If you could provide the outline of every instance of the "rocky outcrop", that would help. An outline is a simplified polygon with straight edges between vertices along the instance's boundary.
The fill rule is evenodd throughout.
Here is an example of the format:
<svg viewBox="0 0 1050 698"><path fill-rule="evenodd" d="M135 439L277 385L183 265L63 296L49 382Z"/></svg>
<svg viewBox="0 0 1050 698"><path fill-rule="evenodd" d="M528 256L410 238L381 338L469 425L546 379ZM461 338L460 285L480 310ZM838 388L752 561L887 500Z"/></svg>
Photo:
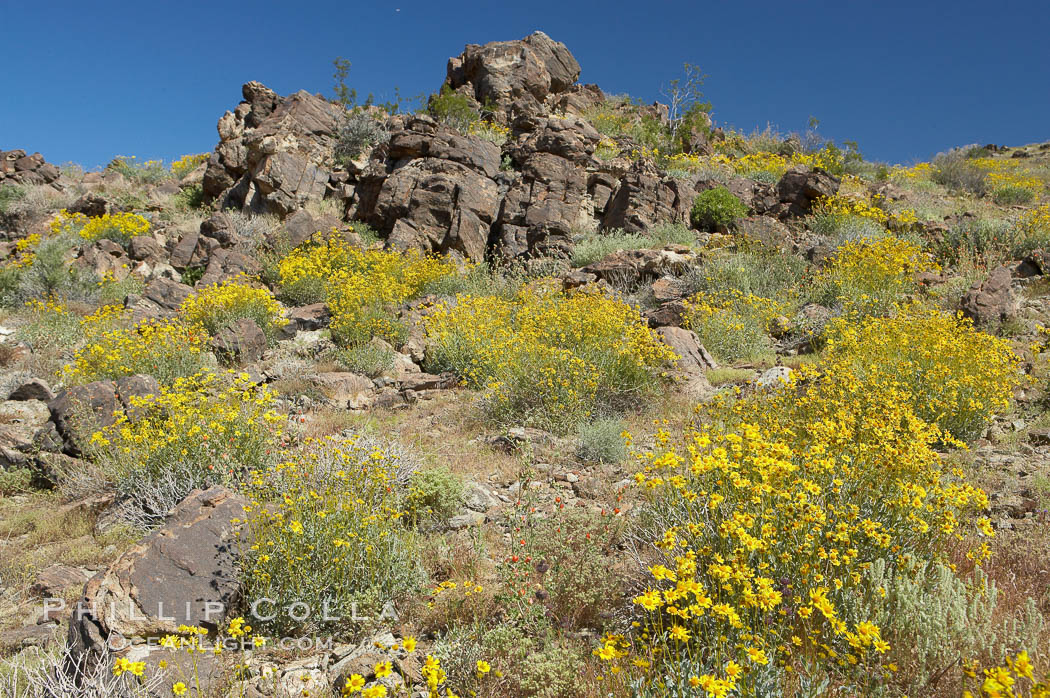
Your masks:
<svg viewBox="0 0 1050 698"><path fill-rule="evenodd" d="M822 170L803 167L797 167L787 171L778 182L776 192L780 203L775 209L776 214L781 218L802 216L810 213L818 198L833 196L838 190L840 183L838 178Z"/></svg>
<svg viewBox="0 0 1050 698"><path fill-rule="evenodd" d="M9 151L0 151L0 184L51 184L60 178L60 170L52 164L46 162L40 153L27 154L25 150L16 149Z"/></svg>
<svg viewBox="0 0 1050 698"><path fill-rule="evenodd" d="M331 161L337 133L345 113L342 107L316 95L301 91L283 99L259 82L249 82L242 87L243 100L233 112L226 112L218 123L220 142L209 160L202 182L206 202L219 201L224 208L237 208L257 213L271 213L284 216L300 208L308 201L321 199L325 195L332 174L325 164Z"/></svg>
<svg viewBox="0 0 1050 698"><path fill-rule="evenodd" d="M426 116L415 116L406 123L404 129L392 134L387 150L389 173L374 171L362 186L364 194L356 212L357 217L366 220L386 235L389 246L398 249L414 248L429 252L457 252L472 260L479 261L485 258L492 224L499 210L499 187L493 179L499 171L501 153L496 145L477 136L460 134Z"/></svg>
<svg viewBox="0 0 1050 698"><path fill-rule="evenodd" d="M522 115L514 123L515 142L507 149L510 157L520 165L520 171L510 183L503 200L495 233L495 254L506 259L528 255L566 257L571 253L573 227L593 227L595 205L589 196L587 167L595 165L593 153L601 137L591 125L578 118L540 118Z"/></svg>
<svg viewBox="0 0 1050 698"><path fill-rule="evenodd" d="M687 222L692 204L696 193L687 181L661 176L651 164L639 162L620 181L613 193L602 218L602 225L606 228L619 228L629 232L641 232L661 221Z"/></svg>
<svg viewBox="0 0 1050 698"><path fill-rule="evenodd" d="M498 113L511 116L517 113L536 113L574 85L580 74L580 66L564 44L553 40L542 32L538 31L521 40L493 42L483 45L468 45L460 56L448 59L446 86L470 96L479 104L494 107Z"/></svg>

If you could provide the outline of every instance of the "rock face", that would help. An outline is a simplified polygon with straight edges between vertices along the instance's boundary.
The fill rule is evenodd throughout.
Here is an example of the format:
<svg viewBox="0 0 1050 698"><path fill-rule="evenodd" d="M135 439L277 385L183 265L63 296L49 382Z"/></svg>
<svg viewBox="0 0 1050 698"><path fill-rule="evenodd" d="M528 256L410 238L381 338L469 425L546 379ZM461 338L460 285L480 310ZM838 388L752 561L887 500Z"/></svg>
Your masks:
<svg viewBox="0 0 1050 698"><path fill-rule="evenodd" d="M370 193L358 208L357 216L366 220L387 235L389 246L398 249L416 248L423 251L458 252L474 261L483 259L487 249L491 226L499 210L499 187L492 178L499 172L500 152L497 146L476 136L460 134L425 116L417 116L408 120L403 130L392 134L388 149L388 167L392 169L388 175L374 174L365 187L370 187Z"/></svg>
<svg viewBox="0 0 1050 698"><path fill-rule="evenodd" d="M326 192L331 174L324 164L331 160L336 135L345 110L321 97L301 91L283 99L259 82L249 82L242 87L243 100L233 112L227 112L218 122L220 142L208 163L202 183L206 202L219 200L224 208L237 208L258 213L272 213L284 216L302 207L308 200L320 200Z"/></svg>
<svg viewBox="0 0 1050 698"><path fill-rule="evenodd" d="M213 629L220 625L239 592L236 564L237 555L233 519L243 516L244 499L226 488L215 487L205 491L195 491L176 507L167 523L124 554L108 568L87 582L83 596L70 621L68 640L70 659L69 671L92 671L99 663L108 661L111 650L139 644L148 639L175 632L180 624L197 625Z"/></svg>
<svg viewBox="0 0 1050 698"><path fill-rule="evenodd" d="M1011 267L1003 265L993 270L988 278L970 288L964 295L961 301L961 310L964 315L980 325L989 325L1006 320L1014 316L1017 310L1017 301L1011 289Z"/></svg>
<svg viewBox="0 0 1050 698"><path fill-rule="evenodd" d="M539 118L526 115L515 120L513 133L515 138L508 154L520 167L520 173L515 173L502 203L498 223L495 229L496 256L511 258L527 255L566 256L571 252L571 235L573 227L592 227L595 205L589 196L587 168L597 164L592 155L601 137L593 127L578 118Z"/></svg>
<svg viewBox="0 0 1050 698"><path fill-rule="evenodd" d="M27 154L25 150L16 149L9 151L0 151L0 184L49 184L59 179L60 172L56 166L46 162L40 153Z"/></svg>
<svg viewBox="0 0 1050 698"><path fill-rule="evenodd" d="M466 93L480 104L496 106L506 114L513 106L517 112L538 111L540 106L573 86L580 74L580 66L564 44L553 40L542 32L536 32L523 39L488 43L483 46L469 44L460 56L448 60L446 84L451 88Z"/></svg>

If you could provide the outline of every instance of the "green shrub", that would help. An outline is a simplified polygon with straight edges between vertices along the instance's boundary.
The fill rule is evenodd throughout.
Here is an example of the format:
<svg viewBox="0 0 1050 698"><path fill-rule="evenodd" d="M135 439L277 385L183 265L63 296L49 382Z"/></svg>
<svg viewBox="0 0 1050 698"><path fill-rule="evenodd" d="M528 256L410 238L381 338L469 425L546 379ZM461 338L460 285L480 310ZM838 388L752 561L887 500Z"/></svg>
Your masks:
<svg viewBox="0 0 1050 698"><path fill-rule="evenodd" d="M1014 228L1005 220L980 218L975 220L965 220L954 225L931 243L931 250L939 263L944 266L956 267L963 264L979 267L994 267L1008 259L1013 252L1014 242Z"/></svg>
<svg viewBox="0 0 1050 698"><path fill-rule="evenodd" d="M4 185L0 187L0 215L7 214L14 203L21 200L25 195L25 190L21 187L14 185Z"/></svg>
<svg viewBox="0 0 1050 698"><path fill-rule="evenodd" d="M772 354L773 347L770 331L776 321L785 311L785 306L775 300L751 294L730 291L711 294L700 293L690 299L687 304L686 325L696 332L701 344L722 362L755 361Z"/></svg>
<svg viewBox="0 0 1050 698"><path fill-rule="evenodd" d="M502 679L507 695L535 698L560 698L574 694L580 679L579 673L583 663L582 654L577 645L566 642L549 630L539 635L510 625L500 625L488 631L481 640L485 656L491 657L493 665L501 667Z"/></svg>
<svg viewBox="0 0 1050 698"><path fill-rule="evenodd" d="M342 348L336 353L336 360L346 370L373 378L377 378L393 368L394 362L394 352L392 348L378 342L370 341Z"/></svg>
<svg viewBox="0 0 1050 698"><path fill-rule="evenodd" d="M464 485L462 479L443 465L418 471L412 475L409 485L409 492L405 498L405 509L407 517L418 524L431 525L443 525L461 509L464 497Z"/></svg>
<svg viewBox="0 0 1050 698"><path fill-rule="evenodd" d="M997 619L998 589L994 581L977 568L972 583L967 584L945 565L926 563L912 573L890 570L882 559L874 562L869 572L873 585L886 591L885 599L871 603L866 610L867 616L880 627L883 637L891 646L890 659L901 667L896 675L902 691L910 695L919 695L934 677L942 674L944 667L975 660L1001 664L1007 652L1037 647L1044 621L1032 599L1028 599L1023 611L1012 617ZM962 672L949 672L937 678L955 684L956 694L961 687Z"/></svg>
<svg viewBox="0 0 1050 698"><path fill-rule="evenodd" d="M694 200L691 212L691 221L695 228L706 230L727 227L748 213L747 207L725 187L718 187L701 192Z"/></svg>
<svg viewBox="0 0 1050 698"><path fill-rule="evenodd" d="M577 454L583 461L602 463L620 463L626 458L627 454L626 444L622 434L625 428L623 422L617 419L598 419L579 426Z"/></svg>
<svg viewBox="0 0 1050 698"><path fill-rule="evenodd" d="M46 302L34 301L27 306L27 316L23 325L18 328L15 337L20 341L24 341L38 351L44 348L67 348L76 345L84 334L80 318L61 304L50 300Z"/></svg>
<svg viewBox="0 0 1050 698"><path fill-rule="evenodd" d="M718 251L704 258L701 264L692 268L682 279L691 291L711 294L737 291L767 298L776 298L782 301L789 300L794 294L793 288L799 283L806 273L807 263L797 256L761 248L751 251Z"/></svg>
<svg viewBox="0 0 1050 698"><path fill-rule="evenodd" d="M4 470L0 470L0 495L5 496L16 494L25 493L31 489L34 478L32 471L26 468L11 468Z"/></svg>
<svg viewBox="0 0 1050 698"><path fill-rule="evenodd" d="M992 197L996 204L1003 205L1023 205L1031 203L1036 198L1036 192L1033 188L1029 187L1008 184L997 188L992 192Z"/></svg>
<svg viewBox="0 0 1050 698"><path fill-rule="evenodd" d="M175 178L169 168L165 167L161 160L150 160L138 163L136 156L118 156L107 165L106 169L119 173L132 182L142 184L152 184Z"/></svg>
<svg viewBox="0 0 1050 698"><path fill-rule="evenodd" d="M37 247L31 264L21 270L18 283L20 300L26 300L44 298L54 298L70 301L90 301L97 295L99 279L93 272L77 265L71 265L68 258L75 244L67 234L46 239Z"/></svg>
<svg viewBox="0 0 1050 698"><path fill-rule="evenodd" d="M176 210L187 211L196 211L204 208L204 199L203 188L201 184L195 183L183 187L172 199L172 204Z"/></svg>
<svg viewBox="0 0 1050 698"><path fill-rule="evenodd" d="M525 545L514 544L517 560L512 556L501 563L500 572L505 596L503 600L511 607L510 616L525 627L541 627L546 623L565 630L600 626L608 608L609 600L617 597L620 581L614 571L610 549L619 541L621 519L597 514L584 508L564 508L545 518L528 517L520 527L520 536ZM523 608L517 602L517 591L526 580L538 593L534 595L538 602Z"/></svg>
<svg viewBox="0 0 1050 698"><path fill-rule="evenodd" d="M464 132L468 130L469 126L480 119L480 114L475 110L466 96L452 90L448 85L444 85L439 93L430 97L427 109L431 116L443 123Z"/></svg>
<svg viewBox="0 0 1050 698"><path fill-rule="evenodd" d="M930 177L933 181L946 187L951 190L968 192L977 195L983 195L987 189L987 172L978 167L971 161L970 152L972 148L957 148L948 152L936 155L931 162L933 169Z"/></svg>

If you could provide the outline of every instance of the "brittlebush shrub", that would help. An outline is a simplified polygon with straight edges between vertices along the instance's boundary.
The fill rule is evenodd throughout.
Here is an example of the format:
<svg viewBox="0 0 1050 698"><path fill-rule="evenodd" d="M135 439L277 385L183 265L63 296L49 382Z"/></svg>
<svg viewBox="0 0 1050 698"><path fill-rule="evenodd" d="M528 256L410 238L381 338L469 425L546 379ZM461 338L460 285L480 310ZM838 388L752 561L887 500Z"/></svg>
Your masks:
<svg viewBox="0 0 1050 698"><path fill-rule="evenodd" d="M214 335L235 321L244 318L252 320L262 329L269 342L275 341L278 331L288 322L282 315L282 307L268 289L251 287L244 278L235 278L206 287L187 297L181 306L182 317L189 323L200 325L210 334Z"/></svg>
<svg viewBox="0 0 1050 698"><path fill-rule="evenodd" d="M697 294L686 302L686 325L696 332L703 346L710 351L721 361L754 360L767 355L772 351L772 342L769 333L778 317L786 312L788 306L784 303L752 294L729 289L729 291Z"/></svg>
<svg viewBox="0 0 1050 698"><path fill-rule="evenodd" d="M968 439L979 435L994 414L1007 409L1014 388L1020 383L1019 359L1004 340L979 331L966 318L910 307L892 318L869 318L857 323L841 317L828 326L824 361L831 371L855 376L864 383L892 386L899 400L908 405L915 415L958 439Z"/></svg>
<svg viewBox="0 0 1050 698"><path fill-rule="evenodd" d="M238 481L250 470L258 470L270 461L270 454L283 432L283 418L274 411L275 394L267 388L253 384L247 374L209 372L178 379L169 387L162 387L158 394L128 397L129 409L116 412L114 424L98 431L90 438L90 449L121 498L123 516L131 522L146 527L160 523L167 511L194 489Z"/></svg>
<svg viewBox="0 0 1050 698"><path fill-rule="evenodd" d="M175 320L146 320L130 328L114 327L112 313L87 317L83 327L87 342L73 354L72 362L63 367L64 376L73 383L86 383L98 380L119 378L136 374L151 374L162 384L172 383L175 379L196 374L207 366L207 335L200 327Z"/></svg>
<svg viewBox="0 0 1050 698"><path fill-rule="evenodd" d="M919 272L932 269L933 265L919 246L908 241L889 236L877 239L864 238L847 242L838 248L830 264L816 276L816 301L829 305L840 305L845 312L867 315L884 315L916 288L915 275Z"/></svg>
<svg viewBox="0 0 1050 698"><path fill-rule="evenodd" d="M639 454L643 469L635 476L648 502L642 525L660 560L649 567L653 585L633 600L647 613L646 634L632 652L669 667L691 667L704 687L750 695L760 682L775 681L782 668L803 666L855 682L863 694L893 680L887 664L892 648L876 622L887 591L874 581L873 568L915 571L920 564L946 562L947 549L973 534L993 536L990 520L981 517L972 526L966 512L988 508L987 496L944 465L936 448L955 439L939 427L968 426L987 415L966 399L946 400L936 383L948 370L960 372L959 383L979 391L987 406L1007 401L1017 378L1002 345L971 335L973 329L953 319L915 312L898 318L864 321L860 335L835 344L818 367L803 365L783 387L712 401L683 433L657 432L652 447ZM619 662L624 651L614 644L604 649L609 662ZM991 553L985 544L967 554L978 564ZM955 363L965 355L970 368Z"/></svg>
<svg viewBox="0 0 1050 698"><path fill-rule="evenodd" d="M642 399L658 384L660 371L676 357L648 327L636 309L589 289L567 294L547 280L524 285L514 298L458 295L453 304L440 305L426 318L427 358L431 371L454 371L471 386L485 391L484 406L489 418L501 425L526 424L565 433L600 410L615 410Z"/></svg>
<svg viewBox="0 0 1050 698"><path fill-rule="evenodd" d="M199 154L187 154L172 162L170 168L173 175L179 180L184 177L203 163L208 160L210 153L201 153Z"/></svg>
<svg viewBox="0 0 1050 698"><path fill-rule="evenodd" d="M405 330L396 316L396 306L421 294L427 286L444 277L458 274L458 269L453 261L424 255L413 250L403 252L357 249L332 234L326 238L317 238L294 250L279 263L278 270L282 295L296 302L327 301L332 313L331 327L334 338L342 344L354 346L377 336L397 344L404 338Z"/></svg>
<svg viewBox="0 0 1050 698"><path fill-rule="evenodd" d="M83 240L91 241L107 239L126 246L133 237L148 234L150 227L150 221L138 214L124 212L104 215L99 217L88 217L83 214L62 210L50 225L51 234L60 234L66 232L76 232Z"/></svg>
<svg viewBox="0 0 1050 698"><path fill-rule="evenodd" d="M398 498L398 481L403 478L401 461L380 445L357 435L306 441L299 453L287 454L285 460L253 474L248 484L249 504L246 508L245 600L248 605L258 602L261 614L276 613L274 618L259 625L278 634L303 633L334 625L345 628L357 609L356 617L377 616L385 603L421 585L424 578L413 533L402 524L403 511ZM307 618L297 621L298 611L287 607L294 602L304 602L311 611ZM339 621L325 620L322 608Z"/></svg>

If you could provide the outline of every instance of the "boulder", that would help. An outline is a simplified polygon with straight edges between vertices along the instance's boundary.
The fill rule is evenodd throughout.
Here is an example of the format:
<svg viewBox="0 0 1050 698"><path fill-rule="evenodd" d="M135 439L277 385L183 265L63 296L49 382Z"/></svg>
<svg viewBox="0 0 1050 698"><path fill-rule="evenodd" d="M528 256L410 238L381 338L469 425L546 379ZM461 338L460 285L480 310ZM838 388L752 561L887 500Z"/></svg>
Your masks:
<svg viewBox="0 0 1050 698"><path fill-rule="evenodd" d="M581 271L611 283L635 282L642 279L683 272L695 258L695 254L687 247L676 245L668 245L660 249L619 250L611 253L597 262L583 267Z"/></svg>
<svg viewBox="0 0 1050 698"><path fill-rule="evenodd" d="M692 373L703 373L710 369L719 367L714 359L700 343L697 335L693 331L677 327L660 327L655 330L657 334L679 357L677 365L680 370Z"/></svg>
<svg viewBox="0 0 1050 698"><path fill-rule="evenodd" d="M579 78L580 66L564 44L553 40L542 32L538 31L521 40L493 42L483 45L468 45L460 56L448 60L446 85L453 90L463 89L479 104L491 104L504 114L509 114L513 104L520 111L536 111L552 97L568 90Z"/></svg>
<svg viewBox="0 0 1050 698"><path fill-rule="evenodd" d="M263 331L254 320L247 318L240 318L218 332L216 336L212 339L211 346L220 358L231 363L244 363L258 360L267 349L267 339Z"/></svg>
<svg viewBox="0 0 1050 698"><path fill-rule="evenodd" d="M960 307L962 313L977 324L987 326L1012 318L1017 312L1018 302L1011 288L1011 270L1009 266L1004 265L994 269L985 280L974 285L962 297Z"/></svg>
<svg viewBox="0 0 1050 698"><path fill-rule="evenodd" d="M176 634L179 624L196 625L214 630L222 625L240 591L237 569L238 556L234 520L243 516L244 498L229 489L218 486L204 491L196 490L173 510L166 524L127 551L114 563L88 581L81 599L73 610L69 627L67 673L90 672L111 659L113 651L134 652L138 649L168 653L155 645L147 646L144 642L168 634Z"/></svg>
<svg viewBox="0 0 1050 698"><path fill-rule="evenodd" d="M344 409L364 409L372 406L375 401L375 387L372 381L364 376L348 372L322 372L315 377L314 381L325 395L338 406Z"/></svg>
<svg viewBox="0 0 1050 698"><path fill-rule="evenodd" d="M164 279L156 279L148 284L143 293L144 298L162 309L172 311L178 310L181 305L193 292L192 287L182 283Z"/></svg>
<svg viewBox="0 0 1050 698"><path fill-rule="evenodd" d="M0 468L19 467L31 467L34 455L39 451L61 451L62 441L51 419L51 414L46 403L39 400L0 401Z"/></svg>
<svg viewBox="0 0 1050 698"><path fill-rule="evenodd" d="M66 209L71 213L80 213L89 217L100 217L106 214L110 208L110 203L102 195L92 192L87 192L79 197L76 201Z"/></svg>
<svg viewBox="0 0 1050 698"><path fill-rule="evenodd" d="M128 251L132 260L155 262L165 260L167 257L166 249L156 239L150 236L135 236L130 240Z"/></svg>
<svg viewBox="0 0 1050 698"><path fill-rule="evenodd" d="M499 211L499 186L491 178L499 171L500 157L499 147L476 136L461 135L425 116L417 116L408 121L405 129L391 134L388 153L395 169L387 176L374 173L365 185L356 215L379 229L387 238L387 245L395 249L416 249L443 253L456 252L474 261L482 261L487 250L491 227Z"/></svg>
<svg viewBox="0 0 1050 698"><path fill-rule="evenodd" d="M816 201L821 198L834 195L838 190L840 183L838 178L822 170L805 167L797 167L789 170L782 176L777 185L776 192L781 205L776 210L781 218L802 216L811 212Z"/></svg>
<svg viewBox="0 0 1050 698"><path fill-rule="evenodd" d="M47 402L54 398L54 394L48 383L42 379L30 376L24 379L17 381L6 399L15 401L32 400Z"/></svg>
<svg viewBox="0 0 1050 698"><path fill-rule="evenodd" d="M58 180L61 174L57 167L45 161L40 152L28 156L23 148L9 151L0 150L0 184L6 183L17 184L49 184Z"/></svg>
<svg viewBox="0 0 1050 698"><path fill-rule="evenodd" d="M65 441L67 451L72 455L79 455L79 450L92 433L115 422L114 413L121 408L115 385L112 381L95 381L84 385L63 389L47 406L59 434Z"/></svg>
<svg viewBox="0 0 1050 698"><path fill-rule="evenodd" d="M687 181L664 177L644 161L640 161L620 181L611 196L602 218L602 227L623 229L628 232L642 232L660 222L688 222L690 211L696 192Z"/></svg>

